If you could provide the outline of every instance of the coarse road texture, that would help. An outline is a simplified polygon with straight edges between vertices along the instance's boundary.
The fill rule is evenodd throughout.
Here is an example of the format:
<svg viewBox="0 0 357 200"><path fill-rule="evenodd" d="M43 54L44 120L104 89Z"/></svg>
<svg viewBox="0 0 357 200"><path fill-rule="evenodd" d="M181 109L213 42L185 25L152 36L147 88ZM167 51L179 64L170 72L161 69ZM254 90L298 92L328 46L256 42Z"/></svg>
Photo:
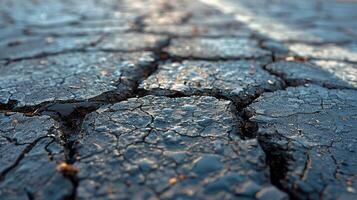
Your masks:
<svg viewBox="0 0 357 200"><path fill-rule="evenodd" d="M357 23L357 2L353 0L289 0L283 1L261 0L91 0L2 0L0 8L0 200L13 200L137 199L259 199L263 200L312 199L357 199Z"/></svg>

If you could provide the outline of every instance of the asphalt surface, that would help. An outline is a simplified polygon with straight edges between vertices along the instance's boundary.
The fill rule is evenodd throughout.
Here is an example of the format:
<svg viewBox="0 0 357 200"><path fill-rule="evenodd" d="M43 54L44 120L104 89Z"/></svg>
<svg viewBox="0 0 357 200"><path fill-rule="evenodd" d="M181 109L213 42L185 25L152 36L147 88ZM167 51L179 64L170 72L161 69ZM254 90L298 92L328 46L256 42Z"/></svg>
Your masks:
<svg viewBox="0 0 357 200"><path fill-rule="evenodd" d="M0 200L30 199L231 199L357 199L357 23L357 2L353 0L300 1L248 0L194 0L106 0L102 1L48 0L2 0L0 8Z"/></svg>

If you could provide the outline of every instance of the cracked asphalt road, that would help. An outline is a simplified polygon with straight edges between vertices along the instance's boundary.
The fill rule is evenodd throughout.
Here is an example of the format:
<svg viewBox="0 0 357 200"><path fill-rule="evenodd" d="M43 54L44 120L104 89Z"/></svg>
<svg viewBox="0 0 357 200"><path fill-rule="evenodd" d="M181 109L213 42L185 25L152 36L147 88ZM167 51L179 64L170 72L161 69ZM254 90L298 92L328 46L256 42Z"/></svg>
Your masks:
<svg viewBox="0 0 357 200"><path fill-rule="evenodd" d="M343 199L357 199L357 89L357 2L333 0L320 1L224 0L172 0L89 0L84 2L76 0L2 0L0 8L0 200L30 199L56 199L60 200L89 199Z"/></svg>

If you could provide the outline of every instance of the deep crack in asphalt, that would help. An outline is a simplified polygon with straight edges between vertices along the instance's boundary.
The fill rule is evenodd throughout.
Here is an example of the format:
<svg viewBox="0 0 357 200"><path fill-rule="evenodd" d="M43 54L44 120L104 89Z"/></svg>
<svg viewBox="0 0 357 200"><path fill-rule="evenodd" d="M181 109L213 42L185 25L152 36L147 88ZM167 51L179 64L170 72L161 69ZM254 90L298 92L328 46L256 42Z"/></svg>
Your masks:
<svg viewBox="0 0 357 200"><path fill-rule="evenodd" d="M0 34L0 73L0 116L1 165L0 195L5 199L19 198L38 199L91 199L98 198L181 199L237 199L309 199L354 198L356 194L355 137L356 78L355 53L342 48L354 48L355 41L346 33L331 32L332 37L312 28L312 32L323 38L301 37L300 33L287 32L286 36L280 35L278 23L259 24L259 18L249 21L234 19L235 13L226 14L210 6L194 1L167 1L156 0L131 2L123 0L119 6L115 0L104 3L89 0L86 4L63 2L39 3L27 2L7 4L1 9L0 26L5 28ZM259 13L263 3L242 1L248 10L252 9ZM44 5L48 14L43 21L37 17ZM272 32L266 35L261 26L271 25ZM306 6L303 1L295 5ZM23 6L31 9L22 11ZM282 5L289 9L291 5Z"/></svg>

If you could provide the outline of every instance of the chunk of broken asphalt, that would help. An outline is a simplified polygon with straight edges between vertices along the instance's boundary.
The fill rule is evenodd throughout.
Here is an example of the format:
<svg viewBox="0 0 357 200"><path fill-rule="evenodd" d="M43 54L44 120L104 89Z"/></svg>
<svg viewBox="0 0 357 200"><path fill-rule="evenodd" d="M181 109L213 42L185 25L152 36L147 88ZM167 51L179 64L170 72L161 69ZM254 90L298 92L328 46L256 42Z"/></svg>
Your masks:
<svg viewBox="0 0 357 200"><path fill-rule="evenodd" d="M251 61L231 61L217 62L195 61L185 61L181 63L171 63L159 65L158 70L147 79L140 84L139 88L149 91L149 93L159 95L173 95L177 94L192 95L201 95L222 96L240 104L247 104L256 96L266 91L274 91L283 87L282 81L278 78L271 75L262 69L262 63Z"/></svg>
<svg viewBox="0 0 357 200"><path fill-rule="evenodd" d="M264 94L248 107L246 111L252 122L258 123L259 128L258 133L261 143L268 156L273 180L298 199L317 199L321 198L334 199L345 197L357 197L356 189L357 159L355 155L357 144L356 126L357 122L356 114L357 110L357 92L353 90L332 90L312 85L305 87L289 88L285 91L280 91Z"/></svg>
<svg viewBox="0 0 357 200"><path fill-rule="evenodd" d="M141 79L154 68L153 64L154 60L153 54L148 52L127 54L128 53L117 53L90 52L86 53L71 53L52 56L40 59L32 59L14 62L4 66L0 67L0 72L2 75L0 82L0 104L8 104L12 101L16 102L15 107L24 107L35 106L46 102L71 101L84 101L89 99L104 100L122 99L129 95L135 86L135 82Z"/></svg>
<svg viewBox="0 0 357 200"><path fill-rule="evenodd" d="M234 108L229 101L218 100L212 97L197 97L173 98L149 96L141 98L133 98L116 104L103 107L87 116L82 127L82 137L76 147L77 151L75 166L81 169L78 175L81 180L78 189L79 198L95 198L104 195L108 195L114 198L149 198L174 199L178 198L193 199L210 199L231 198L241 195L249 199L255 199L258 192L263 191L272 186L268 177L268 169L265 164L263 153L255 139L244 141L238 136L237 127L239 120L234 113ZM254 190L250 186L245 189L236 190L249 182L255 184ZM283 194L280 199L286 199L287 195Z"/></svg>

